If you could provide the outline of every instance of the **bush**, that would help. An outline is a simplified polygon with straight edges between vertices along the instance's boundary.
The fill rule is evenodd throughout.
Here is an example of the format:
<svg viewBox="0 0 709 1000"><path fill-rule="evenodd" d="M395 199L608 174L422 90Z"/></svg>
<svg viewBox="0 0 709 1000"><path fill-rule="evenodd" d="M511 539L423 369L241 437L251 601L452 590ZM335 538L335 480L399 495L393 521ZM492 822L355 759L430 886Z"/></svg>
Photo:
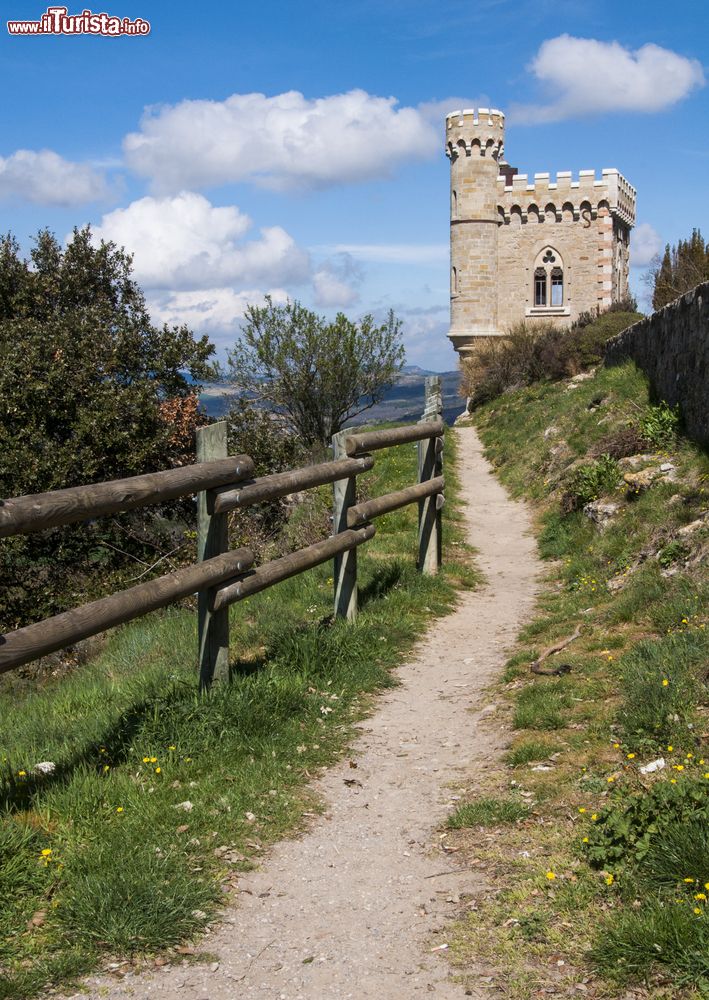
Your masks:
<svg viewBox="0 0 709 1000"><path fill-rule="evenodd" d="M616 460L607 454L603 454L595 461L580 466L575 471L568 487L561 499L561 507L563 512L568 513L580 509L588 503L614 491L620 481L620 471Z"/></svg>
<svg viewBox="0 0 709 1000"><path fill-rule="evenodd" d="M675 443L680 421L679 406L671 407L664 400L657 405L649 407L647 412L640 418L639 427L641 433L653 448L669 448Z"/></svg>
<svg viewBox="0 0 709 1000"><path fill-rule="evenodd" d="M616 460L645 452L651 447L650 443L638 426L631 425L609 433L602 438L590 449L589 456L596 459L605 454Z"/></svg>
<svg viewBox="0 0 709 1000"><path fill-rule="evenodd" d="M618 306L598 316L588 313L581 314L571 328L565 329L548 324L531 326L525 323L516 324L504 338L491 338L480 345L473 356L462 362L462 390L471 400L471 406L477 407L505 393L544 379L557 380L572 376L597 364L602 360L606 341L642 317L638 313L624 311Z"/></svg>
<svg viewBox="0 0 709 1000"><path fill-rule="evenodd" d="M7 235L0 242L0 496L13 497L150 472L194 460L194 427L204 420L198 410L196 379L211 377L212 346L205 336L197 341L186 327L158 328L152 325L142 293L131 276L131 258L112 243L94 244L89 228L75 231L64 248L49 231L39 232L29 260L22 260L16 240ZM27 536L14 537L3 542L0 569L0 630L54 613L84 595L94 596L106 579L90 584L91 571L121 571L127 579L141 575L145 569L181 543L185 527L193 520L194 505L188 502ZM161 560L163 571L171 566Z"/></svg>

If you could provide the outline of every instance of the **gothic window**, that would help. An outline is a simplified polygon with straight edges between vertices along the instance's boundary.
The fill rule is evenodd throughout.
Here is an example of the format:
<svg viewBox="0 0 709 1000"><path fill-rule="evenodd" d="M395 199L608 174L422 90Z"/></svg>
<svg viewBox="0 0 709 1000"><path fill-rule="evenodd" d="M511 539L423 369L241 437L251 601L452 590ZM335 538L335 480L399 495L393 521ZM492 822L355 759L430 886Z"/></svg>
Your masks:
<svg viewBox="0 0 709 1000"><path fill-rule="evenodd" d="M547 303L547 279L546 270L542 267L535 268L534 281L534 305L537 307L544 307Z"/></svg>
<svg viewBox="0 0 709 1000"><path fill-rule="evenodd" d="M537 255L534 271L533 303L535 308L560 308L564 306L564 280L563 261L558 251L551 247L546 247Z"/></svg>

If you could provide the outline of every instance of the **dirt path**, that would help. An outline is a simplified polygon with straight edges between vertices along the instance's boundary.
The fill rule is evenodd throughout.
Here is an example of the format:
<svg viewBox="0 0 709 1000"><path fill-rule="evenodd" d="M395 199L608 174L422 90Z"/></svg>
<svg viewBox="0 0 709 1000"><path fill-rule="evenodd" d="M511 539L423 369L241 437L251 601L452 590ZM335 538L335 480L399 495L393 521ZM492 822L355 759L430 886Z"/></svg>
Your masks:
<svg viewBox="0 0 709 1000"><path fill-rule="evenodd" d="M463 596L457 610L434 626L412 660L400 668L401 686L382 697L375 715L363 724L353 751L359 767L353 772L346 761L326 773L317 786L328 806L326 813L302 839L276 845L261 870L241 878L238 902L202 946L220 957L212 966L167 966L152 973L126 976L119 984L109 977L92 977L84 986L91 998L149 997L188 1000L346 1000L403 1000L435 994L436 1000L459 1000L464 990L449 980L446 960L430 949L446 939L434 933L456 914L455 895L481 889L476 872L455 873L455 857L442 854L436 829L452 809L450 781L483 766L499 748L495 734L477 724L487 708L480 693L499 669L532 602L538 565L525 509L509 500L483 460L477 435L470 427L459 430L461 475L471 543L477 547L487 585ZM345 785L354 775L361 785Z"/></svg>

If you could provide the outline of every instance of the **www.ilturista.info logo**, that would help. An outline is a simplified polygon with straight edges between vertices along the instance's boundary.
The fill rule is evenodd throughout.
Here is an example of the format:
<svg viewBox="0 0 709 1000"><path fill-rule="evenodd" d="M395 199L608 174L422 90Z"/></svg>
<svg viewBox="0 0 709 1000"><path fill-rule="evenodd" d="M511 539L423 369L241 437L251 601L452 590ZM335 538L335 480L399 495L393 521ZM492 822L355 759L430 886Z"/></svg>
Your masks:
<svg viewBox="0 0 709 1000"><path fill-rule="evenodd" d="M95 13L85 8L81 13L69 15L67 7L61 6L47 7L46 12L41 15L39 20L29 20L7 21L8 33L12 35L55 35L59 34L72 35L89 34L94 35L117 36L131 35L136 36L149 34L151 29L150 23L142 18L133 19L115 16L104 13Z"/></svg>

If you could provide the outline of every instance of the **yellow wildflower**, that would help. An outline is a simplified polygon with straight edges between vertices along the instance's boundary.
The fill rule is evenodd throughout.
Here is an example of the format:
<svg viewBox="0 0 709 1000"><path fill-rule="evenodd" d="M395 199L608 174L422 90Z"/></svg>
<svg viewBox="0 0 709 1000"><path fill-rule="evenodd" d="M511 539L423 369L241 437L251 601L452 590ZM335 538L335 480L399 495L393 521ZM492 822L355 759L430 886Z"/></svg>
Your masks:
<svg viewBox="0 0 709 1000"><path fill-rule="evenodd" d="M41 856L46 858L50 857L52 853L52 849L50 848L46 848L41 851Z"/></svg>
<svg viewBox="0 0 709 1000"><path fill-rule="evenodd" d="M663 678L662 685L663 687L667 687L669 684L669 680L665 678L664 680Z"/></svg>
<svg viewBox="0 0 709 1000"><path fill-rule="evenodd" d="M155 768L155 772L156 774L160 774L161 773L161 769L159 766Z"/></svg>
<svg viewBox="0 0 709 1000"><path fill-rule="evenodd" d="M606 876L605 881L605 883L610 886L614 881L614 876L611 872Z"/></svg>
<svg viewBox="0 0 709 1000"><path fill-rule="evenodd" d="M551 870L546 872L546 878L551 881L552 880L556 879L556 874L552 871Z"/></svg>
<svg viewBox="0 0 709 1000"><path fill-rule="evenodd" d="M120 806L116 809L117 814L118 813L123 813L124 811L124 807Z"/></svg>
<svg viewBox="0 0 709 1000"><path fill-rule="evenodd" d="M627 759L631 760L635 758L635 753L631 753L627 754Z"/></svg>

